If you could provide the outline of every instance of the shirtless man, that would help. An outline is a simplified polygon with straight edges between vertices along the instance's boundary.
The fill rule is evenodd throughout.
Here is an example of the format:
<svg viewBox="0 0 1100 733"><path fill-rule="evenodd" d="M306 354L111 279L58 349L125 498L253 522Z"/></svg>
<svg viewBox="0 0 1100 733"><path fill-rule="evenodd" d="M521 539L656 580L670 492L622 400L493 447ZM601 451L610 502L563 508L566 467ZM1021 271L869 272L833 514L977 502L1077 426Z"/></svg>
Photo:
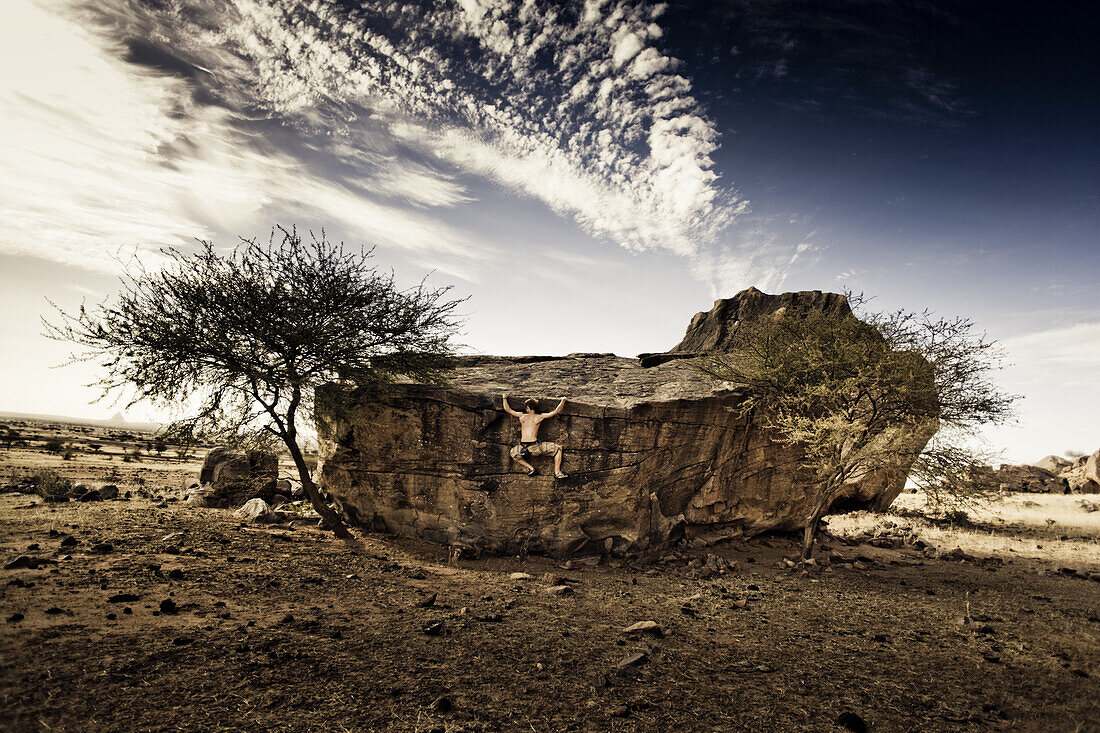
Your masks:
<svg viewBox="0 0 1100 733"><path fill-rule="evenodd" d="M540 423L547 418L553 417L561 413L565 404L565 398L561 398L560 404L552 411L544 414L536 413L537 401L530 399L524 401L525 412L521 413L509 407L507 395L503 395L503 407L507 413L518 418L521 426L521 442L510 450L510 454L513 459L527 470L528 476L538 475L536 468L523 459L527 457L553 454L555 478L563 479L568 477L560 470L564 451L557 443L538 440L538 431Z"/></svg>

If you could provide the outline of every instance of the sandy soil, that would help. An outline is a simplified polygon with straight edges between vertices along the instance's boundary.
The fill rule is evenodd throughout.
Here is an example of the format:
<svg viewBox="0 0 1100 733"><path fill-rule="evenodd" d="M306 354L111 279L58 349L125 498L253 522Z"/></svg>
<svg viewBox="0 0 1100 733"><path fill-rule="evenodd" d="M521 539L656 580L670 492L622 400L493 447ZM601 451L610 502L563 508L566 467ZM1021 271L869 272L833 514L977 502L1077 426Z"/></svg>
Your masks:
<svg viewBox="0 0 1100 733"><path fill-rule="evenodd" d="M1005 730L1100 731L1100 583L1058 573L1065 559L1019 558L929 559L917 550L825 539L831 567L788 570L781 558L795 554L794 537L775 536L688 550L658 566L571 568L544 558L465 558L449 564L444 547L359 532L345 543L310 525L262 527L244 525L226 511L157 505L148 500L47 504L28 494L0 494L0 557L6 563L21 555L42 560L40 567L0 570L0 726L7 730L645 730L851 731L863 720L875 731ZM739 569L705 579L688 562L711 552L736 563ZM149 477L141 465L125 464L120 489L139 478L171 486L186 475ZM863 517L833 530L855 535L901 517ZM621 629L644 619L659 623L663 636L630 636ZM639 652L646 658L618 670L619 662ZM973 625L958 626L969 599ZM547 589L562 584L572 592L558 596ZM65 470L89 470L70 460Z"/></svg>

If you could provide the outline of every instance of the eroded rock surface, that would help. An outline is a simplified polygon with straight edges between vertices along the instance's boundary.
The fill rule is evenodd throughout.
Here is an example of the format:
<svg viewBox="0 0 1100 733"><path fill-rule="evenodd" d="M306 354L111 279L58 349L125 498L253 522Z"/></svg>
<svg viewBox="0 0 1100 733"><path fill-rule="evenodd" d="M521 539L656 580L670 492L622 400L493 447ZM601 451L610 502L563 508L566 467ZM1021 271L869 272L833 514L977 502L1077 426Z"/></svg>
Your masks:
<svg viewBox="0 0 1100 733"><path fill-rule="evenodd" d="M209 451L200 470L199 486L189 497L190 503L216 507L237 507L249 499L257 497L267 500L272 499L278 476L278 459L275 454L260 450L242 451L219 446Z"/></svg>
<svg viewBox="0 0 1100 733"><path fill-rule="evenodd" d="M640 553L682 535L717 537L803 527L812 503L797 449L779 442L742 408L745 394L700 374L683 358L628 359L608 354L575 354L564 357L464 357L446 387L399 383L376 395L329 388L318 397L318 423L324 488L351 520L399 534L502 552L543 552L559 556ZM528 478L507 454L519 438L518 421L503 412L500 394L510 394L515 408L527 397L540 398L540 411L550 411L561 395L568 399L564 413L543 423L539 438L564 445L566 480L553 479L549 457L532 459L543 475ZM816 292L768 296L751 289L740 294L760 314L797 303L840 308L844 297ZM850 494L857 504L885 507L902 491L904 476L872 475L853 485ZM711 313L745 315L750 305L721 301ZM692 328L707 320L707 313L693 319Z"/></svg>

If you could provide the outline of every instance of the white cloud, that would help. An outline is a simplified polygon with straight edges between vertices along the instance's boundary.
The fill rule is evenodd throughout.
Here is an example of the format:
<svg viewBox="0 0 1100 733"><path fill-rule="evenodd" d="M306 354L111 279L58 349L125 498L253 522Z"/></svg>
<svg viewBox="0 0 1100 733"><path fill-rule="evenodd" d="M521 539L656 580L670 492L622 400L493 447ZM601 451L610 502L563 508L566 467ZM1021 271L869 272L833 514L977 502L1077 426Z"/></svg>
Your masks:
<svg viewBox="0 0 1100 733"><path fill-rule="evenodd" d="M789 247L773 239L728 233L748 204L717 173L712 156L719 146L717 128L692 95L691 80L673 72L679 63L659 50L661 7L591 0L581 8L504 0L463 0L454 4L367 3L352 10L329 0L231 0L215 6L196 0L157 5L111 0L53 0L48 14L23 1L19 11L50 27L55 39L12 53L22 65L50 69L51 59L91 59L88 73L54 62L58 104L51 108L39 84L14 80L2 93L20 119L8 122L18 132L43 131L0 168L7 179L35 178L8 202L24 215L4 249L43 252L36 235L46 233L55 256L72 261L90 258L91 242L175 244L218 231L242 231L260 215L314 209L322 218L356 224L356 232L421 254L435 241L437 249L467 276L474 276L458 259L476 262L492 250L435 219L435 211L472 202L466 176L476 175L574 220L590 235L635 251L662 249L692 258L691 267L709 281L739 271L750 285L776 281ZM190 72L174 75L123 59L134 38L159 46ZM297 147L270 141L262 124L276 125ZM397 237L398 222L406 220L417 235ZM48 154L66 143L70 148L63 157Z"/></svg>
<svg viewBox="0 0 1100 733"><path fill-rule="evenodd" d="M0 40L0 63L24 72L5 75L0 91L0 124L8 141L0 163L0 199L7 226L0 245L4 252L38 256L104 271L118 267L113 255L119 248L185 246L217 232L248 232L263 215L278 217L291 210L345 225L350 233L415 254L438 253L434 266L474 279L470 262L483 260L491 249L423 213L380 202L370 193L423 207L449 206L470 200L460 185L423 165L401 160L377 160L372 170L362 146L347 156L359 164L347 185L325 178L288 154L256 145L234 125L238 120L225 107L195 104L185 81L123 62L121 49L82 31L78 25L38 6L25 3L18 8L20 23L7 24ZM77 64L57 62L59 58L80 60Z"/></svg>

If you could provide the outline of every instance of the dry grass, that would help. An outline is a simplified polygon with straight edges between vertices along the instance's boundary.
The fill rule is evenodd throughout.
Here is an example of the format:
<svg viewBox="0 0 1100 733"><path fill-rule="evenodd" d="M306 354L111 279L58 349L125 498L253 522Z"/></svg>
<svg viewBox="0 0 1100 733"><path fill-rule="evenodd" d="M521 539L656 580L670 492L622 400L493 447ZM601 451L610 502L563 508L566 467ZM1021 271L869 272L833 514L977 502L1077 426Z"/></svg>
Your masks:
<svg viewBox="0 0 1100 733"><path fill-rule="evenodd" d="M1100 495L1013 494L968 513L970 525L937 523L922 494L902 494L891 507L889 521L907 522L924 541L941 550L948 551L957 547L972 555L1026 560L1037 567L1067 567L1100 570L1100 511L1086 511L1086 504L1100 503ZM874 528L883 522L884 516L860 512L831 518L829 526L832 531L843 536ZM933 520L920 518L925 514Z"/></svg>

